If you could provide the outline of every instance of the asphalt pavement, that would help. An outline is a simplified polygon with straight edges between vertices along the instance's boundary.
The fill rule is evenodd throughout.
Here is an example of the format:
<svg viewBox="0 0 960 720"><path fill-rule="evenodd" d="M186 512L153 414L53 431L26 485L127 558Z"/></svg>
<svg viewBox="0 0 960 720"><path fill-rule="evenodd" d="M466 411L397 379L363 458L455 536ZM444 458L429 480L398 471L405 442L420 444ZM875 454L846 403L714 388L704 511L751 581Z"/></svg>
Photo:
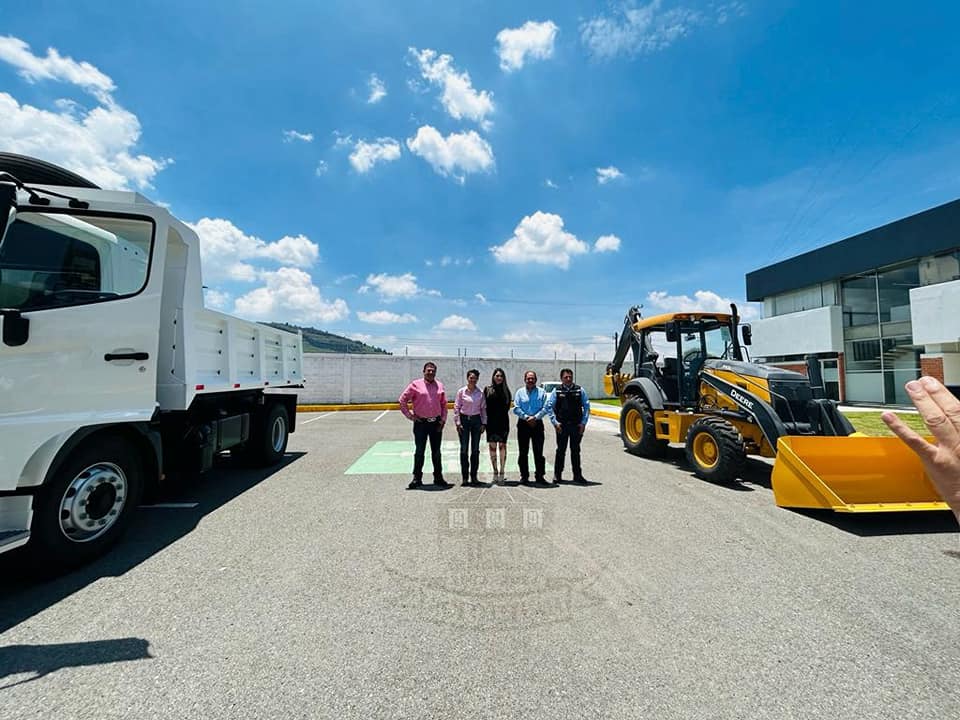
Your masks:
<svg viewBox="0 0 960 720"><path fill-rule="evenodd" d="M0 719L31 718L542 718L960 718L960 533L948 512L861 517L787 511L774 506L767 463L751 460L745 482L719 486L693 478L678 448L660 463L625 454L614 421L592 418L584 442L584 470L590 486L518 487L512 462L507 487L408 490L411 426L395 411L302 414L283 465L268 472L243 469L228 458L201 480L172 488L157 506L140 508L132 531L105 559L51 582L32 581L17 557L0 560ZM454 446L445 449L446 477L458 481ZM547 437L548 462L556 444Z"/></svg>

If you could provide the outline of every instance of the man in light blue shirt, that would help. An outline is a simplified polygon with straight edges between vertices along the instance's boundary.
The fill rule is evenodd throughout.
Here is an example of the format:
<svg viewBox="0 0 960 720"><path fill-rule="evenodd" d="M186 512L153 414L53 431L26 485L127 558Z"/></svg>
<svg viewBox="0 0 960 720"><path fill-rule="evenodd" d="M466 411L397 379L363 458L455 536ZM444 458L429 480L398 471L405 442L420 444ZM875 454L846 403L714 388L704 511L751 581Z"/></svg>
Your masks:
<svg viewBox="0 0 960 720"><path fill-rule="evenodd" d="M530 484L528 457L529 446L532 439L535 468L535 482L545 483L545 459L543 454L544 438L544 425L542 419L546 413L546 395L537 385L537 374L531 370L524 374L524 386L515 392L513 413L518 417L517 429L519 454L518 462L522 484Z"/></svg>

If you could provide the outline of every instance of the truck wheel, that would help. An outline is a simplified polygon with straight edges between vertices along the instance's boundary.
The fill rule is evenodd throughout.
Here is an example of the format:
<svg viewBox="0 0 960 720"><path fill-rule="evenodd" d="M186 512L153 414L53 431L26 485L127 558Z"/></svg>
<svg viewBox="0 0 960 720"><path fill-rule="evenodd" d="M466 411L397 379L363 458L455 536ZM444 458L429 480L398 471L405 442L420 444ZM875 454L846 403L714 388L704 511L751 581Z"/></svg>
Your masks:
<svg viewBox="0 0 960 720"><path fill-rule="evenodd" d="M88 562L105 552L126 530L140 500L144 485L142 465L134 449L120 437L112 436L90 441L76 449L56 470L36 495L29 551L47 568L69 568Z"/></svg>
<svg viewBox="0 0 960 720"><path fill-rule="evenodd" d="M686 439L686 456L698 477L715 482L729 482L741 476L746 462L743 438L737 429L727 421L720 417L701 417L691 426Z"/></svg>
<svg viewBox="0 0 960 720"><path fill-rule="evenodd" d="M249 458L253 464L264 467L275 465L281 461L286 450L289 434L289 423L286 408L281 404L277 403L270 406L267 412L259 417L259 423L252 433L249 443Z"/></svg>
<svg viewBox="0 0 960 720"><path fill-rule="evenodd" d="M625 447L628 451L639 456L648 458L659 457L663 455L668 445L667 441L656 439L653 411L643 398L635 396L629 399L623 404L620 416L620 434Z"/></svg>

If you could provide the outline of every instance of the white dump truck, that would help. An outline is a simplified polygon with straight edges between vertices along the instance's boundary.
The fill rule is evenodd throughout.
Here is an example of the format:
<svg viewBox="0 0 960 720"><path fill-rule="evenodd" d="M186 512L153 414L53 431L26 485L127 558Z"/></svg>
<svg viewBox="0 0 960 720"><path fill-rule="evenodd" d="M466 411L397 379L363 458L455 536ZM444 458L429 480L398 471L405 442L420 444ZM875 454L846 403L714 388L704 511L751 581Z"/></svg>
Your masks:
<svg viewBox="0 0 960 720"><path fill-rule="evenodd" d="M296 394L286 388L302 387L302 336L204 308L198 235L164 208L133 192L105 191L73 173L32 158L0 153L0 553L23 545L43 563L62 567L80 564L104 552L127 528L143 495L176 474L201 472L210 468L216 455L228 449L246 464L265 466L280 462L295 426Z"/></svg>

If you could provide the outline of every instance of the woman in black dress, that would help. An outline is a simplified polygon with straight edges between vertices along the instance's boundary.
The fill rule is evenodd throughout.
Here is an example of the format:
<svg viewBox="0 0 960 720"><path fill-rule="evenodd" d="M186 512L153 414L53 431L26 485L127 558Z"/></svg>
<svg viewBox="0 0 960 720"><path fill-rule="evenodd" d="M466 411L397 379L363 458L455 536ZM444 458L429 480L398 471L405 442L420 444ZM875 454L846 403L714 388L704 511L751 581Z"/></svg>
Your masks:
<svg viewBox="0 0 960 720"><path fill-rule="evenodd" d="M506 382L506 376L503 368L496 368L493 373L490 385L484 389L487 408L487 425L486 430L491 461L493 467L494 483L502 484L505 480L506 445L509 433L509 410L511 402L511 395Z"/></svg>

